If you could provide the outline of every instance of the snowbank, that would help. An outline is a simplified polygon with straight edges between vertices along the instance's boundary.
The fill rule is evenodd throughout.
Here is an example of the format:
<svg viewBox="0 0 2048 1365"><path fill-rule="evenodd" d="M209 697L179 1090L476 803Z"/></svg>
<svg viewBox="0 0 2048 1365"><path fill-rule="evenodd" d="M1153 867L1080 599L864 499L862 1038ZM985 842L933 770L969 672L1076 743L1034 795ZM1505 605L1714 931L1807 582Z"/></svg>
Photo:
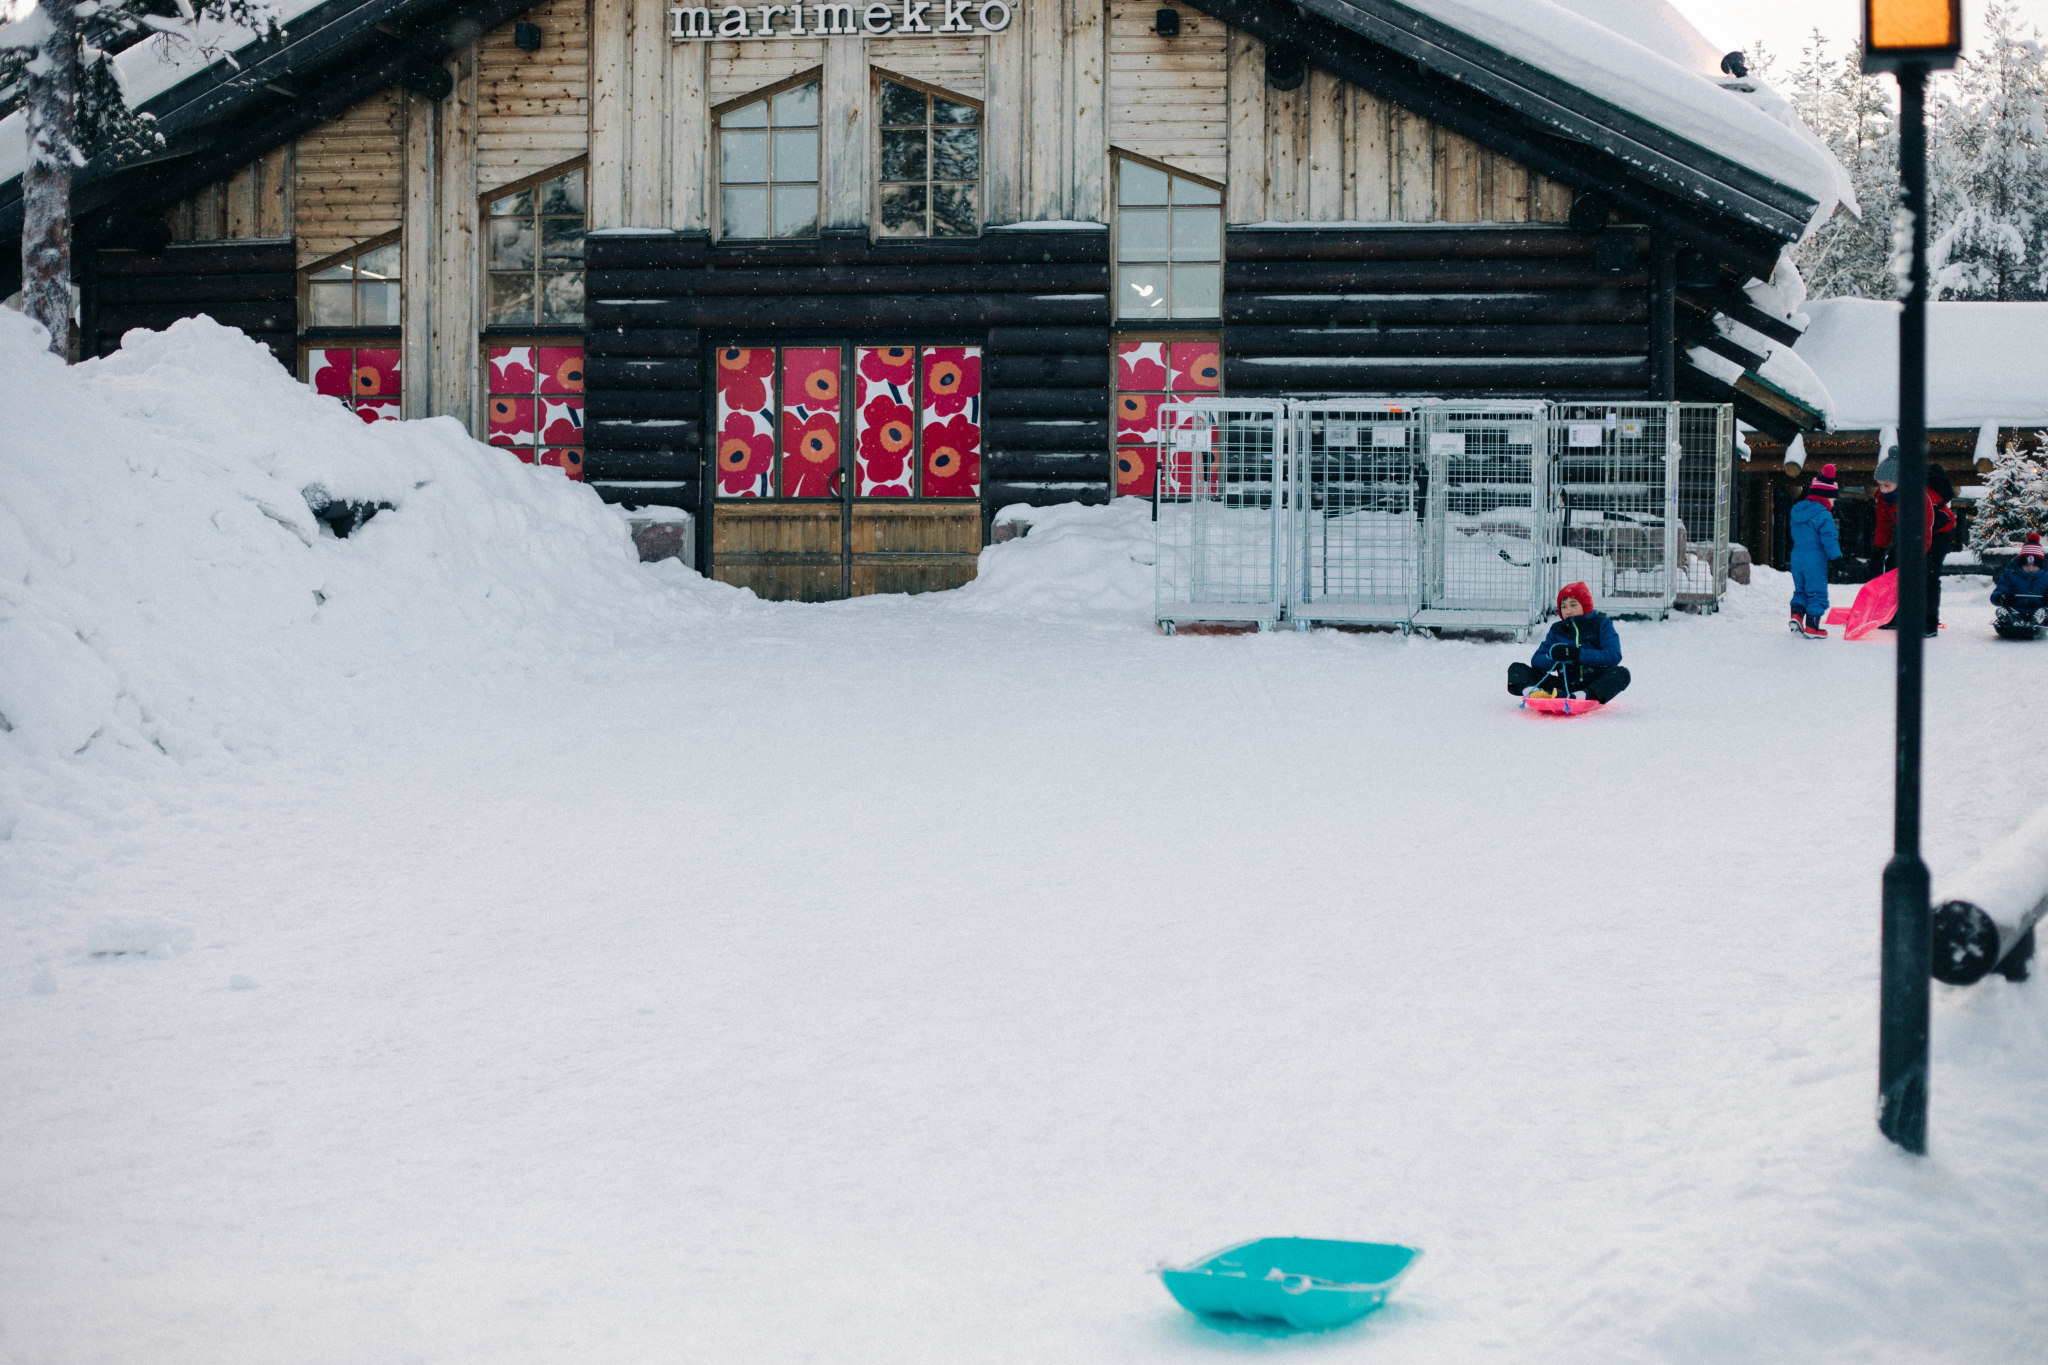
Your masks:
<svg viewBox="0 0 2048 1365"><path fill-rule="evenodd" d="M1928 307L1928 424L1933 427L1977 427L1993 421L2005 426L2048 426L2048 303L1936 302ZM1877 299L1806 300L1801 306L1812 321L1795 350L1824 385L1834 404L1830 424L1839 429L1871 428L1898 421L1897 400L1899 303Z"/></svg>
<svg viewBox="0 0 2048 1365"><path fill-rule="evenodd" d="M201 316L159 333L131 332L117 354L68 368L47 353L42 329L13 311L0 313L0 613L0 755L67 755L101 742L184 757L265 744L298 721L320 726L353 709L376 678L402 690L443 678L472 687L538 653L572 652L627 630L656 630L714 590L679 565L642 568L621 521L591 490L476 443L452 418L367 425L290 377L264 347ZM347 540L338 540L313 514L310 499L392 504Z"/></svg>

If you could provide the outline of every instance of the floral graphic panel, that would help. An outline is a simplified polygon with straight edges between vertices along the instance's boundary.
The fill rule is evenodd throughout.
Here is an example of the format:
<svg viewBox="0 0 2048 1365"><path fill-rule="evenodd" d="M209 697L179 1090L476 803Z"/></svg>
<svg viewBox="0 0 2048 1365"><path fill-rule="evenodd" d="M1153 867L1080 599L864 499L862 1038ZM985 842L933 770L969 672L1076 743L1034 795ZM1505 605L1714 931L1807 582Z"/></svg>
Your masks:
<svg viewBox="0 0 2048 1365"><path fill-rule="evenodd" d="M1117 387L1121 390L1163 392L1169 387L1167 342L1122 342L1117 345Z"/></svg>
<svg viewBox="0 0 2048 1365"><path fill-rule="evenodd" d="M924 349L921 366L923 405L923 420L919 443L921 495L934 498L970 498L979 496L981 441L981 356L979 347L934 347Z"/></svg>
<svg viewBox="0 0 2048 1365"><path fill-rule="evenodd" d="M538 399L537 410L538 443L552 446L579 445L583 443L583 411L584 399L580 396L553 395L544 391Z"/></svg>
<svg viewBox="0 0 2048 1365"><path fill-rule="evenodd" d="M584 352L582 346L544 346L536 348L538 354L538 392L545 394L583 393L584 389Z"/></svg>
<svg viewBox="0 0 2048 1365"><path fill-rule="evenodd" d="M1158 452L1156 447L1143 445L1118 445L1113 464L1115 478L1115 496L1152 496L1155 491Z"/></svg>
<svg viewBox="0 0 2048 1365"><path fill-rule="evenodd" d="M534 398L508 395L491 395L487 408L487 438L490 444L504 446L528 446L533 444L535 433L535 415Z"/></svg>
<svg viewBox="0 0 2048 1365"><path fill-rule="evenodd" d="M916 347L856 347L856 442L857 494L863 497L913 497L915 444L914 410L917 398Z"/></svg>
<svg viewBox="0 0 2048 1365"><path fill-rule="evenodd" d="M365 349L355 351L351 393L355 399L399 399L401 395L400 370L401 352L396 348Z"/></svg>
<svg viewBox="0 0 2048 1365"><path fill-rule="evenodd" d="M724 347L716 352L717 429L714 452L718 497L769 497L776 444L776 416L768 401L775 368L774 348Z"/></svg>
<svg viewBox="0 0 2048 1365"><path fill-rule="evenodd" d="M352 397L354 353L351 349L310 349L308 353L308 383L317 394L345 399Z"/></svg>
<svg viewBox="0 0 2048 1365"><path fill-rule="evenodd" d="M1116 441L1120 444L1156 444L1159 440L1159 408L1165 400L1165 395L1141 393L1119 393L1116 399Z"/></svg>
<svg viewBox="0 0 2048 1365"><path fill-rule="evenodd" d="M492 346L488 350L489 370L489 393L529 394L535 391L534 346Z"/></svg>
<svg viewBox="0 0 2048 1365"><path fill-rule="evenodd" d="M545 449L539 452L538 464L544 466L561 468L566 476L573 481L583 481L583 452L579 449L571 448Z"/></svg>
<svg viewBox="0 0 2048 1365"><path fill-rule="evenodd" d="M356 415L367 423L379 421L398 421L401 414L401 403L396 399L381 399L358 402L355 406Z"/></svg>
<svg viewBox="0 0 2048 1365"><path fill-rule="evenodd" d="M922 369L924 412L927 423L934 417L950 417L968 412L978 424L978 408L981 391L981 347L930 347L923 350Z"/></svg>
<svg viewBox="0 0 2048 1365"><path fill-rule="evenodd" d="M841 455L841 348L834 347L784 349L781 400L782 424L781 495L785 497L837 497Z"/></svg>
<svg viewBox="0 0 2048 1365"><path fill-rule="evenodd" d="M1214 395L1221 391L1220 343L1213 341L1200 342L1174 342L1171 347L1171 389L1175 394Z"/></svg>

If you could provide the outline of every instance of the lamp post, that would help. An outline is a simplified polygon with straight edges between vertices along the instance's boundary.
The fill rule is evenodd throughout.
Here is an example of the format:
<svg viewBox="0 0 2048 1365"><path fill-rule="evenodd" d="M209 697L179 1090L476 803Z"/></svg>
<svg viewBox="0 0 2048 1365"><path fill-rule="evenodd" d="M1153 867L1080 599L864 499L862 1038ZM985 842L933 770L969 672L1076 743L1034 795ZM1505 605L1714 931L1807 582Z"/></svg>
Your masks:
<svg viewBox="0 0 2048 1365"><path fill-rule="evenodd" d="M1919 850L1924 631L1927 624L1926 563L1926 307L1928 295L1924 102L1929 73L1954 66L1961 45L1960 0L1863 0L1863 71L1894 73L1901 92L1900 150L1901 202L1911 233L1910 271L1900 320L1898 407L1900 450L1897 533L1898 577L1894 851L1882 878L1882 953L1878 1123L1883 1134L1910 1153L1925 1154L1932 959L1928 870Z"/></svg>

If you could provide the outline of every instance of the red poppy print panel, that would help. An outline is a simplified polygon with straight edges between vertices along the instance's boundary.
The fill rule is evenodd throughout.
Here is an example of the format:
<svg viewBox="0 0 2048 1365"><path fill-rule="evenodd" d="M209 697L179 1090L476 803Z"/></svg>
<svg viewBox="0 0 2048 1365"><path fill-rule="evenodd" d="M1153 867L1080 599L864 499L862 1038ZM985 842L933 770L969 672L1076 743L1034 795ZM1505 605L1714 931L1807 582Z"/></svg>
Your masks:
<svg viewBox="0 0 2048 1365"><path fill-rule="evenodd" d="M1174 342L1171 347L1171 391L1177 394L1214 395L1221 391L1220 344L1214 341L1199 342Z"/></svg>
<svg viewBox="0 0 2048 1365"><path fill-rule="evenodd" d="M487 406L487 438L490 444L505 446L531 446L535 437L535 407L533 398L508 395L490 395Z"/></svg>
<svg viewBox="0 0 2048 1365"><path fill-rule="evenodd" d="M537 439L539 444L555 446L583 443L583 397L553 394L543 391L537 402Z"/></svg>
<svg viewBox="0 0 2048 1365"><path fill-rule="evenodd" d="M536 348L529 346L492 346L488 350L489 373L489 389L490 393L529 394L535 392L534 352Z"/></svg>
<svg viewBox="0 0 2048 1365"><path fill-rule="evenodd" d="M1142 393L1119 393L1116 398L1116 441L1120 444L1155 444L1160 440L1159 423L1159 409L1166 400L1165 395Z"/></svg>
<svg viewBox="0 0 2048 1365"><path fill-rule="evenodd" d="M1154 492L1157 467L1157 447L1142 445L1119 445L1116 449L1113 464L1117 496L1152 496Z"/></svg>
<svg viewBox="0 0 2048 1365"><path fill-rule="evenodd" d="M367 423L379 421L397 421L400 417L401 403L396 399L359 401L355 406L356 415Z"/></svg>
<svg viewBox="0 0 2048 1365"><path fill-rule="evenodd" d="M781 393L782 448L781 455L781 493L782 497L836 497L841 466L841 348L784 348Z"/></svg>
<svg viewBox="0 0 2048 1365"><path fill-rule="evenodd" d="M571 481L584 481L582 450L571 448L541 450L537 462L543 466L560 468Z"/></svg>
<svg viewBox="0 0 2048 1365"><path fill-rule="evenodd" d="M776 417L769 400L775 365L774 348L720 347L716 353L717 428L714 452L718 496L725 497L769 497L776 444Z"/></svg>
<svg viewBox="0 0 2048 1365"><path fill-rule="evenodd" d="M1169 388L1167 342L1122 342L1117 345L1117 387L1121 390L1163 392Z"/></svg>
<svg viewBox="0 0 2048 1365"><path fill-rule="evenodd" d="M538 391L543 394L581 394L584 390L584 352L581 346L543 346L537 348L538 374Z"/></svg>
<svg viewBox="0 0 2048 1365"><path fill-rule="evenodd" d="M857 495L864 497L913 497L915 446L914 412L917 399L916 347L856 347L856 441Z"/></svg>
<svg viewBox="0 0 2048 1365"><path fill-rule="evenodd" d="M397 348L357 349L354 361L352 395L357 399L398 399L400 395L400 352Z"/></svg>
<svg viewBox="0 0 2048 1365"><path fill-rule="evenodd" d="M307 367L308 383L317 394L347 399L352 396L354 377L354 352L349 349L310 349L308 353Z"/></svg>
<svg viewBox="0 0 2048 1365"><path fill-rule="evenodd" d="M934 347L923 350L921 364L923 408L919 458L922 496L932 498L973 498L979 496L981 442L980 347Z"/></svg>

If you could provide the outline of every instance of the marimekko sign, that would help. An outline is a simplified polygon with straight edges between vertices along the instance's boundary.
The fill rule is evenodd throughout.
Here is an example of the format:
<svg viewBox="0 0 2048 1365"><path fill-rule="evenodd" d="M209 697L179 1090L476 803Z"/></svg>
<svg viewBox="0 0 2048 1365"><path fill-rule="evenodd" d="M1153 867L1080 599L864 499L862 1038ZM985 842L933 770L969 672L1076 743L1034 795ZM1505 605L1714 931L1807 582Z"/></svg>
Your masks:
<svg viewBox="0 0 2048 1365"><path fill-rule="evenodd" d="M900 6L878 2L872 3L841 3L670 8L672 41L751 38L765 39L902 34L972 35L1006 31L1013 17L1013 6L1005 0L986 0L978 5L972 0L899 0ZM789 18L779 29L774 21L785 14ZM751 22L758 13L759 26Z"/></svg>

